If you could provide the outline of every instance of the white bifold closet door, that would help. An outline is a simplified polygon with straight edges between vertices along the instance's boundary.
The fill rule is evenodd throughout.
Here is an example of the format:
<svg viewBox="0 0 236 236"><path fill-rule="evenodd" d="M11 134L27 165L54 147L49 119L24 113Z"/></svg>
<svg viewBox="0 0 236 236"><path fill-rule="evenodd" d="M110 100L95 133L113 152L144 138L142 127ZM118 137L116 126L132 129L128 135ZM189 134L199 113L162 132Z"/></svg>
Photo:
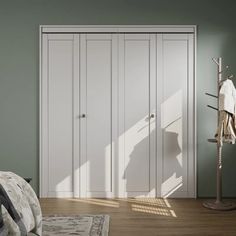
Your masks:
<svg viewBox="0 0 236 236"><path fill-rule="evenodd" d="M194 197L195 193L194 146L194 90L193 77L194 73L193 66L194 53L193 38L193 34L158 34L157 37L157 109L157 147L157 196L166 197Z"/></svg>
<svg viewBox="0 0 236 236"><path fill-rule="evenodd" d="M74 62L76 57L74 35L58 34L50 34L43 37L42 70L41 99L42 103L41 110L41 176L42 176L40 185L41 191L41 195L45 197L72 197L74 193L73 178L74 144L74 97L73 99L75 81L74 70Z"/></svg>
<svg viewBox="0 0 236 236"><path fill-rule="evenodd" d="M155 107L156 65L156 45L155 34L120 34L119 37L119 177L120 197L127 197L144 196L155 197L156 193L155 139L155 121L156 111Z"/></svg>
<svg viewBox="0 0 236 236"><path fill-rule="evenodd" d="M193 34L160 34L148 33L134 34L122 33L82 34L44 34L42 40L41 118L41 174L40 191L42 197L170 197L194 197L195 193L194 165L193 146L194 141L193 58Z"/></svg>
<svg viewBox="0 0 236 236"><path fill-rule="evenodd" d="M117 121L117 88L116 84L117 78L117 37L113 34L81 34L80 39L80 96L81 100L80 105L80 114L86 116L80 118L80 135L81 139L80 144L80 197L114 197L114 180L115 176L114 169L114 163L115 159L114 154L114 144L116 137Z"/></svg>

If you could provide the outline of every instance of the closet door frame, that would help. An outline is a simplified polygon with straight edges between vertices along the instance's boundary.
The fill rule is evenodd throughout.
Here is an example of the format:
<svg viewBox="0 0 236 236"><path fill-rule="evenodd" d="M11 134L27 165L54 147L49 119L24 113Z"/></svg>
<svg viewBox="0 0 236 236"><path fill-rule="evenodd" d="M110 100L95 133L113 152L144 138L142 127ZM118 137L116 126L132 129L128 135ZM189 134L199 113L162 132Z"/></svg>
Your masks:
<svg viewBox="0 0 236 236"><path fill-rule="evenodd" d="M193 96L191 97L192 111L189 117L193 126L191 137L192 143L189 152L192 157L192 166L194 183L193 190L193 197L197 197L197 158L196 139L197 141L196 100L196 65L197 25L40 25L39 28L39 197L46 197L45 187L47 186L47 176L43 175L46 167L45 158L47 147L47 139L45 131L47 127L47 122L45 122L45 117L47 117L47 87L45 83L47 63L45 52L46 48L42 46L45 42L44 34L74 34L74 37L79 39L79 33L155 33L159 34L166 33L185 33L193 35L193 59L192 66L193 68L192 79L190 83L192 87ZM74 184L74 197L80 197L80 181L78 177L80 174L78 169L75 171L73 180ZM75 130L74 135L75 140L79 140L79 123L74 123ZM75 81L74 88L74 97L79 91L79 83ZM79 164L78 158L74 158L74 171ZM79 156L79 148L74 147L74 155ZM75 42L74 46L75 50L79 50L79 46ZM79 71L75 70L73 75L78 76ZM79 62L79 58L74 58L78 64ZM76 109L78 104L74 104ZM157 191L157 196L159 195Z"/></svg>

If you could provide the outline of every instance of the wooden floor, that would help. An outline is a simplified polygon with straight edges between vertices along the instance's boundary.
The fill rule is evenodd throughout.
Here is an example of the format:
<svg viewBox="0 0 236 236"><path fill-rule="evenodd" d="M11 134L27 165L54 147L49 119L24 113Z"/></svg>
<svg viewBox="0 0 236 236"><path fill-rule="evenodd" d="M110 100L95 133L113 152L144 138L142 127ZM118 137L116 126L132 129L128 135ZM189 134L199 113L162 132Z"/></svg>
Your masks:
<svg viewBox="0 0 236 236"><path fill-rule="evenodd" d="M232 236L236 235L236 211L221 212L209 210L202 207L202 202L205 200L183 199L172 199L168 200L158 199L40 199L43 215L60 214L66 215L85 214L107 214L111 216L109 236L150 236L173 235L196 235L200 236L211 235L217 235L222 236L227 235Z"/></svg>

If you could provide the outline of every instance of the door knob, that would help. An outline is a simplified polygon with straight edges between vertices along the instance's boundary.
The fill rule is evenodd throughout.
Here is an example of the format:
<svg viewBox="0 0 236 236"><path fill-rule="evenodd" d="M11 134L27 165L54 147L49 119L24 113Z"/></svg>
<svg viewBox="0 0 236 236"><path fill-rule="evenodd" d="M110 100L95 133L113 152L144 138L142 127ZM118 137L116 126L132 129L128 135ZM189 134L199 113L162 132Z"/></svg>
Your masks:
<svg viewBox="0 0 236 236"><path fill-rule="evenodd" d="M87 115L83 114L79 117L81 118L85 118L86 116Z"/></svg>
<svg viewBox="0 0 236 236"><path fill-rule="evenodd" d="M152 113L150 116L150 118L154 118L156 116Z"/></svg>

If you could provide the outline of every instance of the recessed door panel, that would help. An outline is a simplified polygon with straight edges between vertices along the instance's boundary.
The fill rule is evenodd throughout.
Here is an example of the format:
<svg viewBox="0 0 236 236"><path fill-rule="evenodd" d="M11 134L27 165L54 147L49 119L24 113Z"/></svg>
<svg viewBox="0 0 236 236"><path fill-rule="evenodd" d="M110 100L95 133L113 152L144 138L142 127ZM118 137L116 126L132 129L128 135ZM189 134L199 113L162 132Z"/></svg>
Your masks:
<svg viewBox="0 0 236 236"><path fill-rule="evenodd" d="M65 37L49 36L48 41L48 67L50 68L48 72L48 139L48 153L49 157L48 164L48 196L72 196L73 190L72 180L73 178L73 122L73 91L73 35L67 36Z"/></svg>
<svg viewBox="0 0 236 236"><path fill-rule="evenodd" d="M81 38L81 68L82 72L81 77L81 114L85 113L86 118L81 118L81 124L82 132L81 137L82 141L81 146L81 156L82 164L84 167L81 177L86 183L84 184L83 195L88 196L109 197L113 191L113 175L112 136L112 62L113 46L112 35L95 35L83 35Z"/></svg>
<svg viewBox="0 0 236 236"><path fill-rule="evenodd" d="M151 70L156 70L152 67L153 59L152 54L155 55L151 50L152 44L155 40L149 34L135 35L127 34L120 38L121 41L119 50L124 52L120 56L120 64L123 64L120 68L120 74L123 75L122 81L120 85L120 89L122 92L119 97L123 96L123 103L121 104L122 114L119 122L123 124L123 130L120 130L120 136L123 141L123 157L122 156L122 152L120 158L123 158L123 172L121 177L124 185L123 187L125 196L149 196L151 192L155 192L155 179L153 162L155 157L152 148L151 143L155 136L155 127L151 129L151 122L155 122L155 108L154 106L151 112L151 105L150 101L152 97L150 93L150 88L151 80L153 79Z"/></svg>
<svg viewBox="0 0 236 236"><path fill-rule="evenodd" d="M191 81L192 72L189 74L190 63L189 58L192 54L191 41L188 35L175 35L165 34L159 37L159 48L162 65L158 65L157 68L162 72L162 76L158 78L162 88L160 100L161 122L161 134L162 150L161 159L157 159L160 166L161 166L158 177L161 181L161 196L166 197L179 197L183 196L187 197L192 195L191 190L193 184L192 179L188 177L188 172L191 168L192 163L188 151L189 142L192 142L192 137L189 132L193 127L189 126L188 111L192 107L189 107L189 81Z"/></svg>

